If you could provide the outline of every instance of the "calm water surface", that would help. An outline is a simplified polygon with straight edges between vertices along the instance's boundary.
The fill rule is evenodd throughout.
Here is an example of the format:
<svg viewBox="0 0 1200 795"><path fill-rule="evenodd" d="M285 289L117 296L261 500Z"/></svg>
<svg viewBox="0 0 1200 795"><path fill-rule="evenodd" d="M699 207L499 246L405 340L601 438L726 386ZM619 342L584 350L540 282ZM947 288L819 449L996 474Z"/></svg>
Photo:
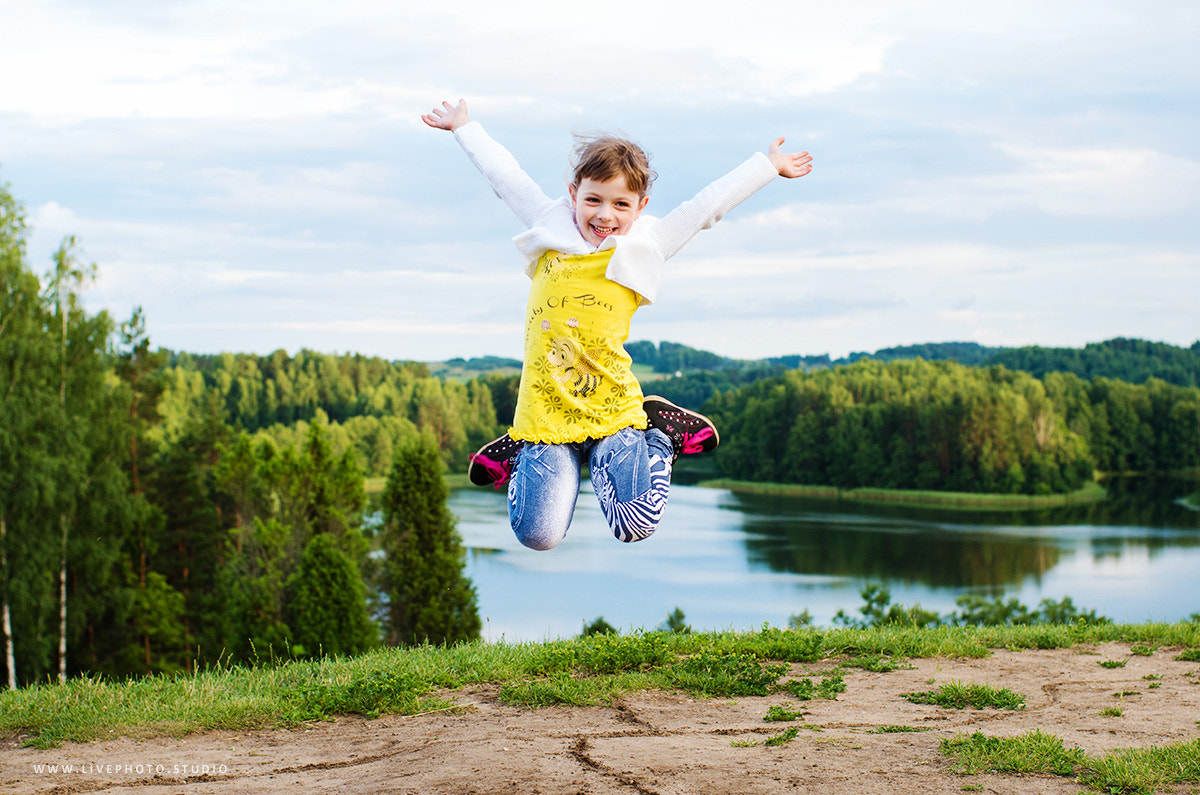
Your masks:
<svg viewBox="0 0 1200 795"><path fill-rule="evenodd" d="M885 508L792 498L734 494L729 491L674 485L667 514L654 537L630 546L613 540L586 482L567 539L555 549L541 553L520 547L509 529L504 494L485 489L452 491L449 502L468 550L467 573L475 583L487 639L531 640L578 635L584 623L601 616L623 631L657 626L677 606L694 629L754 629L765 623L785 627L790 616L808 610L817 625L829 625L839 608L857 616L864 584L881 582L890 588L893 600L949 614L961 594L1014 597L1034 609L1042 599L1070 596L1076 605L1121 622L1177 621L1200 611L1200 513L1184 506L1178 499L1200 487L1200 481L1128 481L1110 483L1110 500L1097 506L1018 513L984 513Z"/></svg>

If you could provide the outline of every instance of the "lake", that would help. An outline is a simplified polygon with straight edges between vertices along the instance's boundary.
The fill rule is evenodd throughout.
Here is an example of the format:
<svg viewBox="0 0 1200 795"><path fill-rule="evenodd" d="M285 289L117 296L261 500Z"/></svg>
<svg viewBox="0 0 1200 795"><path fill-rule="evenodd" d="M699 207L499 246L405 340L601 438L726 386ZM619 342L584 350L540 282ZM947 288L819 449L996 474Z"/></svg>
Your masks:
<svg viewBox="0 0 1200 795"><path fill-rule="evenodd" d="M946 615L956 609L955 600L966 593L1016 598L1033 610L1044 599L1071 597L1075 606L1121 622L1178 621L1200 611L1200 514L1179 500L1200 486L1194 479L1127 479L1108 482L1110 500L1094 505L1025 512L968 512L873 506L825 500L731 493L727 491L674 484L666 516L656 534L646 541L624 545L612 537L586 481L568 537L555 549L541 553L521 547L509 529L504 493L486 489L452 490L449 503L468 551L466 572L475 583L485 639L520 641L579 635L583 625L600 616L622 631L655 628L678 606L694 630L757 629L765 623L786 628L790 616L807 610L817 626L829 626L839 608L858 618L863 585L879 582L890 589L894 603L915 604Z"/></svg>

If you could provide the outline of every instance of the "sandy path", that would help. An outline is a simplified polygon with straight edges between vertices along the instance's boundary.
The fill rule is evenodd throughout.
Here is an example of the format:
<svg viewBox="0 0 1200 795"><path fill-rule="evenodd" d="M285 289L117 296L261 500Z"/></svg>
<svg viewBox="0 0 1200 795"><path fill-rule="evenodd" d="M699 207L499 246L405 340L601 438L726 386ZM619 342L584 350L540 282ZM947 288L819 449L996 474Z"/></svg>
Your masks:
<svg viewBox="0 0 1200 795"><path fill-rule="evenodd" d="M850 668L845 674L846 691L836 699L803 702L804 717L794 724L762 721L770 705L800 706L790 695L702 700L675 693L639 693L607 708L518 709L502 705L488 688L452 693L466 711L371 720L344 718L295 730L212 733L181 738L115 739L46 750L20 748L9 742L0 752L0 793L263 794L310 792L371 793L506 793L660 795L683 793L961 793L965 784L995 793L1079 793L1084 789L1066 777L956 775L938 749L940 739L978 730L993 736L1013 736L1038 728L1094 755L1119 747L1140 747L1188 741L1200 736L1200 677L1197 664L1174 661L1178 649L1159 649L1150 657L1132 655L1127 644L1104 644L1099 647L1019 652L999 651L985 660L917 659L913 669L880 674ZM912 704L900 695L938 685L957 680L1006 687L1027 696L1027 709L1018 712L959 710ZM796 739L782 746L735 747L731 741L763 739L791 725L804 726ZM928 728L920 733L869 733L872 728L897 725ZM1099 660L1128 660L1125 668L1103 668ZM1099 711L1117 705L1122 717L1103 717ZM1159 688L1150 689L1146 674L1158 675ZM52 770L47 765L75 765L72 771Z"/></svg>

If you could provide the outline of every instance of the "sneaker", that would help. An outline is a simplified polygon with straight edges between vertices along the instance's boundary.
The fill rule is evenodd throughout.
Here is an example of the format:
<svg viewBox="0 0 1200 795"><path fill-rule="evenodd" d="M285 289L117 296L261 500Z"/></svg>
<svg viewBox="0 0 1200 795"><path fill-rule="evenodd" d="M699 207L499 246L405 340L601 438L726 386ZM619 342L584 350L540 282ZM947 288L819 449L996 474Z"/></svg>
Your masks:
<svg viewBox="0 0 1200 795"><path fill-rule="evenodd" d="M674 452L672 463L682 454L695 454L713 451L719 445L719 434L711 421L698 413L682 408L659 396L652 395L645 397L643 407L648 417L650 426L661 431L670 438Z"/></svg>
<svg viewBox="0 0 1200 795"><path fill-rule="evenodd" d="M516 455L523 446L523 442L515 440L506 433L484 446L469 458L470 463L468 471L469 478L473 484L481 486L492 484L498 489L507 484L511 476Z"/></svg>

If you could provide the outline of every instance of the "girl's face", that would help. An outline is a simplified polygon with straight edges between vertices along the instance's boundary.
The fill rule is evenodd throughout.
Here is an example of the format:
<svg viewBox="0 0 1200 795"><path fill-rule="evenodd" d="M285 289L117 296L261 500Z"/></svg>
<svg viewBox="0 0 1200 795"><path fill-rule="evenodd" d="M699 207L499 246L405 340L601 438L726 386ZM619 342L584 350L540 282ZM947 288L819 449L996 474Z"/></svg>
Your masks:
<svg viewBox="0 0 1200 795"><path fill-rule="evenodd" d="M643 196L629 190L624 176L619 176L603 183L586 177L577 185L570 185L569 190L577 227L587 242L597 248L610 236L626 234L633 223L637 219L649 200L649 196Z"/></svg>

